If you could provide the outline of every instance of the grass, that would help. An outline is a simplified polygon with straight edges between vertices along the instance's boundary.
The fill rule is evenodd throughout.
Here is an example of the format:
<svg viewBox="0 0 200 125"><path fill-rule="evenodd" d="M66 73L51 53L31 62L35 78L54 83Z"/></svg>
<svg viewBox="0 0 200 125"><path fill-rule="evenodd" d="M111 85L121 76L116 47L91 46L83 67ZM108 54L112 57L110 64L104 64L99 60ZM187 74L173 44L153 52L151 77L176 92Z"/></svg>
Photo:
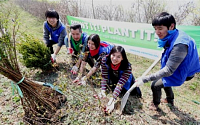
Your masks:
<svg viewBox="0 0 200 125"><path fill-rule="evenodd" d="M66 48L62 47L61 51L58 56L59 70L54 70L51 72L42 72L41 70L32 68L28 69L21 65L21 69L25 76L31 79L39 81L44 81L52 83L58 85L67 97L68 103L66 112L62 112L68 117L63 118L63 124L74 124L72 125L81 124L115 124L119 125L126 124L126 125L133 124L186 124L200 124L200 114L199 110L200 106L192 101L193 100L200 102L200 85L200 74L197 74L191 81L185 82L182 86L173 88L175 96L175 103L176 109L172 110L165 104L160 105L162 112L158 113L148 109L148 105L152 99L152 93L150 87L150 82L145 84L140 87L143 95L143 99L138 99L130 98L130 100L134 109L134 114L130 115L120 115L116 112L114 112L110 115L106 116L101 110L99 102L93 98L93 94L94 94L100 90L100 87L94 87L90 84L86 86L79 86L72 83L71 77L76 77L71 75L69 71L71 67L70 68L68 57L66 54ZM2 124L22 124L23 111L18 100L17 95L13 96L11 94L11 88L10 84L7 79L0 75L1 82L0 87L0 121L2 121ZM39 20L28 13L20 10L21 27L21 31L27 32L33 35L38 38L42 39L42 35L43 21ZM141 57L127 53L127 56L131 64L132 64L133 74L136 78L142 75L142 74L154 61ZM160 64L157 64L154 68L150 73L157 72L160 68ZM11 113L5 113L9 111ZM162 95L165 97L165 94Z"/></svg>

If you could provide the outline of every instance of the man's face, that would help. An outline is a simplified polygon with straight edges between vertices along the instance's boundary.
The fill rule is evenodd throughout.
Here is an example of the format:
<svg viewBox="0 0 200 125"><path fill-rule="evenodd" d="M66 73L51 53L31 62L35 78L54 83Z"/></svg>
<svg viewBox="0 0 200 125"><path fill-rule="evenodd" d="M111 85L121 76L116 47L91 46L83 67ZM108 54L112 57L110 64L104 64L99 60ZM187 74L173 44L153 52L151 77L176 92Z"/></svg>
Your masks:
<svg viewBox="0 0 200 125"><path fill-rule="evenodd" d="M78 29L75 30L71 29L71 33L72 37L74 40L75 41L79 41L81 37L82 32L78 31L80 30Z"/></svg>
<svg viewBox="0 0 200 125"><path fill-rule="evenodd" d="M57 25L57 20L58 22L57 18L53 17L47 17L47 21L52 27L56 27Z"/></svg>
<svg viewBox="0 0 200 125"><path fill-rule="evenodd" d="M166 36L168 35L168 30L172 30L173 30L175 26L176 25L172 23L169 28L169 29L166 27L168 26L162 26L164 25L158 26L154 26L155 32L160 39L162 39Z"/></svg>
<svg viewBox="0 0 200 125"><path fill-rule="evenodd" d="M160 39L163 39L168 33L168 28L166 26L160 25L162 26L154 26L155 32Z"/></svg>

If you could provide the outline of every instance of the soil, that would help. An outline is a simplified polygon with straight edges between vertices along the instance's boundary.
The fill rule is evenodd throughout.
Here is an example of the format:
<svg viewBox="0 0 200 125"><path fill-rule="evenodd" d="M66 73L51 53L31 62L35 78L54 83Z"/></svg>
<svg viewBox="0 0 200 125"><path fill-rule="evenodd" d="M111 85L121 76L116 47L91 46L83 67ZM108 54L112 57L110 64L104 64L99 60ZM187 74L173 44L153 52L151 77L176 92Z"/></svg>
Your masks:
<svg viewBox="0 0 200 125"><path fill-rule="evenodd" d="M94 99L93 95L98 93L100 90L100 84L99 86L100 76L94 76L89 80L87 86L80 86L72 82L76 77L76 75L72 75L70 72L72 65L65 53L58 55L56 64L54 64L54 68L48 71L42 71L38 69L28 69L25 67L21 66L21 70L25 75L29 79L38 81L51 83L59 87L64 94L66 95L68 104L64 110L59 112L62 116L60 124L92 124L90 125L96 124L115 125L113 124L120 125L128 124L135 125L147 125L145 124L154 125L166 124L171 125L200 125L200 105L191 101L189 97L185 98L178 94L177 94L182 88L182 87L174 89L175 93L175 106L173 107L165 103L159 104L160 110L156 111L149 110L149 106L152 100L152 95L150 87L147 85L141 88L142 94L143 94L142 98L138 98L133 96L130 96L124 112L121 114L119 113L120 101L119 99L118 105L112 113L107 116L102 109L101 100ZM24 114L20 99L16 91L12 96L12 90L10 84L11 81L4 77L0 75L0 125L19 125L24 124L23 119ZM164 93L163 96L164 99Z"/></svg>

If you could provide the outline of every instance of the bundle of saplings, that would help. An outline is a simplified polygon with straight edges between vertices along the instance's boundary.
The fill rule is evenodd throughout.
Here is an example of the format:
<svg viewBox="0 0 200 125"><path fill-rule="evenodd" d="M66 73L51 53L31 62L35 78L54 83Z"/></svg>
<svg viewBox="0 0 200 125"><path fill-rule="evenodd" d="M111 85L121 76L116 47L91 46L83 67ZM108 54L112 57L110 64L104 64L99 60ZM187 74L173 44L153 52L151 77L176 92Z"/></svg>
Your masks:
<svg viewBox="0 0 200 125"><path fill-rule="evenodd" d="M14 36L8 32L4 32L0 25L0 34L1 32L0 41L0 73L9 79L12 80L12 84L11 84L13 89L16 89L20 97L21 103L23 107L24 111L24 117L23 119L25 123L30 124L38 125L39 124L58 124L60 121L62 117L61 107L65 104L66 100L66 96L62 94L63 93L53 88L57 88L55 87L51 87L45 86L40 82L32 81L27 78L25 78L22 73L21 75L20 68L18 65L18 60L16 54L16 41L10 36ZM42 53L40 54L27 44L28 45L27 46L32 49L28 50L27 48L23 48L28 53L31 53L36 52L36 56L39 58ZM46 58L50 58L48 54L48 50L42 47L42 44L37 43L39 42L31 41L38 45L40 45L47 53L44 57ZM24 42L23 45L26 45ZM36 48L36 50L38 49L40 48ZM31 54L28 55L32 56Z"/></svg>
<svg viewBox="0 0 200 125"><path fill-rule="evenodd" d="M33 81L27 78L20 72L20 68L18 64L17 54L16 47L16 38L18 34L19 25L18 18L19 13L15 13L19 11L11 10L17 7L7 8L11 5L5 7L0 5L1 6L0 13L0 74L3 75L12 81L10 85L11 85L12 89L17 91L21 101L22 107L23 105L24 115L23 119L25 123L23 124L34 125L59 124L63 115L62 108L66 103L67 97L55 88L57 87L50 84L49 86L45 86L40 82ZM31 54L35 52L35 56L43 60L42 63L45 60L50 60L50 54L49 52L42 43L36 42L39 40L33 40L32 37L25 36L21 44L23 48L19 47L25 56L26 51L29 57L34 57ZM25 42L27 42L27 48L24 47ZM7 12L2 12L2 10L10 10ZM11 18L13 20L11 23ZM0 79L0 84L2 83ZM34 44L30 43L33 42Z"/></svg>
<svg viewBox="0 0 200 125"><path fill-rule="evenodd" d="M32 35L25 34L21 35L19 42L21 43L17 44L17 49L22 55L22 57L20 59L24 65L28 68L35 67L35 68L39 68L43 70L47 70L51 68L52 68L51 57L51 53L50 51L43 42L44 41L38 40L40 39L34 38Z"/></svg>

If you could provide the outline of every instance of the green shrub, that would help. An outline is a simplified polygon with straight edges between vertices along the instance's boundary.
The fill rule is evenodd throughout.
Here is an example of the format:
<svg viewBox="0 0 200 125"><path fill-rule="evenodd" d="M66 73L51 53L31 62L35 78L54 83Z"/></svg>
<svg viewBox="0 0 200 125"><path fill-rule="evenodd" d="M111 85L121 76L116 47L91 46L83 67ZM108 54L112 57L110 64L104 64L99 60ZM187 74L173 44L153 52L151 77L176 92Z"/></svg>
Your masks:
<svg viewBox="0 0 200 125"><path fill-rule="evenodd" d="M41 40L37 39L30 35L24 34L20 37L20 43L17 44L17 49L22 55L21 59L20 59L24 65L28 68L35 67L35 68L39 68L43 70L47 70L51 68L52 68L51 59L51 53L50 51Z"/></svg>

